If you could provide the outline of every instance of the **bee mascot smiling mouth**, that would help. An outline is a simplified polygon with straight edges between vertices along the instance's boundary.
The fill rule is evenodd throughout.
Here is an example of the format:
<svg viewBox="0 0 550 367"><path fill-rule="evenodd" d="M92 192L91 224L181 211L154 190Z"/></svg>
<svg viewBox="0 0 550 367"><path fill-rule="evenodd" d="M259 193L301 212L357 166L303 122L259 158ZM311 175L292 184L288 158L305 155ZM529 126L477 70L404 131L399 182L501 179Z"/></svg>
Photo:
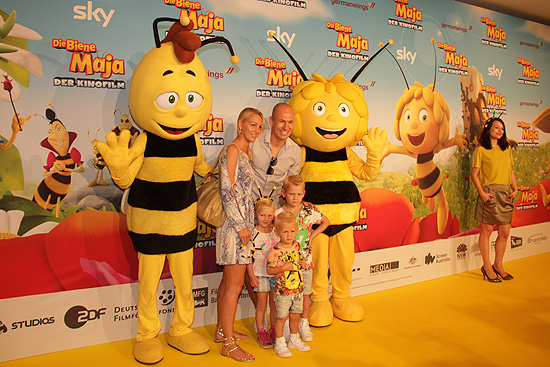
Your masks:
<svg viewBox="0 0 550 367"><path fill-rule="evenodd" d="M292 98L287 102L294 110L296 123L291 138L302 148L302 166L300 174L306 182L304 201L311 202L326 216L330 219L331 226L312 240L313 265L312 300L309 318L309 323L314 326L327 326L331 324L334 316L346 321L359 321L363 319L364 312L362 306L350 296L350 288L352 281L352 268L355 256L353 232L353 225L358 221L361 201L358 189L354 182L354 176L362 180L372 180L377 176L383 155L388 148L387 132L376 128L368 129L368 107L361 89L354 81L369 63L366 62L349 82L344 79L344 75L338 74L329 79L313 73L310 81L294 59L275 37L271 35L295 64L303 79L293 90ZM364 161L350 148L361 141L367 149L367 162ZM326 268L330 269L332 288L332 297L328 294L329 282ZM369 59L370 62L386 47L394 41L390 41Z"/></svg>
<svg viewBox="0 0 550 367"><path fill-rule="evenodd" d="M118 138L115 133L109 133L106 137L107 144L98 143L98 149L111 173L114 182L123 189L131 187L128 202L127 225L134 247L138 252L139 268L138 330L133 352L135 359L141 363L152 364L160 362L164 355L164 349L158 337L161 327L158 316L156 292L166 258L168 259L175 289L175 306L173 320L168 332L167 341L169 345L187 354L201 354L210 351L205 339L190 328L194 317L194 298L192 292L193 266L193 250L197 237L197 198L193 174L206 175L212 168L202 158L200 139L195 133L203 126L211 113L212 99L211 88L207 72L195 52L201 45L200 37L191 32L193 25L184 10L179 22L174 23L163 41L159 43L157 31L155 35L157 47L149 51L138 64L133 74L129 92L129 105L132 116L137 125L144 130L129 148L130 132L124 129ZM221 41L226 43L233 54L232 48L223 37L216 37L201 44ZM179 21L170 18L161 18L154 21L155 30L158 21ZM231 62L237 64L238 58L232 55Z"/></svg>

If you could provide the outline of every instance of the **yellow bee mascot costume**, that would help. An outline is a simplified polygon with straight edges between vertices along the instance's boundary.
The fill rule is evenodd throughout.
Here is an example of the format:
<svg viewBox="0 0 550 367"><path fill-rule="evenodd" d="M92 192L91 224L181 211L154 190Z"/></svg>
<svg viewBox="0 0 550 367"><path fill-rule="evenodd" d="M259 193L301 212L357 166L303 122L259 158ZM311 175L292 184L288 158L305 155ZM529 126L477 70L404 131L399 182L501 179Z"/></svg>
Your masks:
<svg viewBox="0 0 550 367"><path fill-rule="evenodd" d="M158 363L164 356L163 347L158 337L161 327L158 316L156 292L166 258L168 259L176 293L173 321L168 332L167 341L170 346L189 354L200 354L208 352L209 348L205 339L190 328L194 317L194 300L192 292L193 250L197 236L197 217L196 190L193 174L205 175L212 169L202 158L200 141L195 133L204 125L211 112L212 100L211 86L205 68L194 51L202 46L198 36L191 32L194 26L185 13L181 19L159 18L154 21L156 47L147 53L136 67L132 77L129 93L129 106L133 119L144 132L139 135L133 145L129 148L130 132L124 129L118 137L113 131L106 136L107 144L97 144L116 185L124 189L131 187L128 200L127 221L128 230L139 259L138 331L133 353L136 360L146 364ZM175 21L164 40L159 42L157 24L161 21ZM202 43L225 42L233 55L232 48L223 37L217 37ZM236 64L239 58L232 56L231 61Z"/></svg>
<svg viewBox="0 0 550 367"><path fill-rule="evenodd" d="M295 87L291 98L288 102L295 112L295 126L291 137L302 149L302 166L300 174L306 182L306 193L303 200L315 204L320 211L330 219L330 226L312 241L313 261L314 265L311 304L309 321L312 326L327 326L331 324L334 316L346 321L361 321L364 313L362 306L350 296L350 288L352 281L352 268L355 256L353 232L353 225L358 221L361 202L359 192L353 180L353 176L363 180L372 180L377 176L384 151L388 144L386 131L378 129L368 129L368 109L362 90L353 82L369 63L365 63L349 82L344 79L344 75L338 74L329 80L313 72L313 79L309 80L291 55L281 46L294 63L304 80ZM364 161L350 148L361 141L367 149L367 162ZM332 295L329 300L329 283L327 268L331 271ZM391 41L368 60L371 62Z"/></svg>

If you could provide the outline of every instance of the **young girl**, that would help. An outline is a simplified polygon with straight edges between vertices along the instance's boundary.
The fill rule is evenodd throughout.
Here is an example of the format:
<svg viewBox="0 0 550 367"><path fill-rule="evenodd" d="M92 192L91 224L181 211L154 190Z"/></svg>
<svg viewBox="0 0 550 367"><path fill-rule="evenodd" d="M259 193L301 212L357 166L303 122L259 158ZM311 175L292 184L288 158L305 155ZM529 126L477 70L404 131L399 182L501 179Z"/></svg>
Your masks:
<svg viewBox="0 0 550 367"><path fill-rule="evenodd" d="M255 215L257 223L252 233L252 236L255 250L253 260L253 265L250 265L248 272L253 286L257 296L256 317L256 323L258 338L258 343L264 348L269 348L273 347L275 333L274 328L276 317L275 303L274 299L275 277L267 273L267 260L270 252L274 245L278 243L278 238L274 232L272 223L274 217L275 205L272 199L263 197L257 200L255 204ZM269 297L271 327L270 332L266 331L264 327L268 299Z"/></svg>
<svg viewBox="0 0 550 367"><path fill-rule="evenodd" d="M490 118L485 124L481 133L480 145L475 151L472 172L471 171L472 180L479 195L476 206L475 219L481 222L481 230L479 240L479 245L483 261L481 269L484 279L487 278L489 282L497 283L501 281L499 277L505 280L510 280L514 278L503 269L502 263L509 233L513 210L513 200L517 193L517 189L515 177L512 167L513 163L511 148L506 136L504 122L499 118ZM498 234L495 244L495 260L492 266L489 258L490 250L490 236L496 224L498 229Z"/></svg>

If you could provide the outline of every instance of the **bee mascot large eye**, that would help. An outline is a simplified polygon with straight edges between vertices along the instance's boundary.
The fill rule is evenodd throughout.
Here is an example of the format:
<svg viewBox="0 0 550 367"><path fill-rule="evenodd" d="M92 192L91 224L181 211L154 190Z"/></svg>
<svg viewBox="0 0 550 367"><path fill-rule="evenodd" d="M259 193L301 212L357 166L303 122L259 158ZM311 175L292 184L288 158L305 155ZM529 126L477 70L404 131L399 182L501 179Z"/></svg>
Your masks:
<svg viewBox="0 0 550 367"><path fill-rule="evenodd" d="M291 138L302 147L303 163L300 174L306 182L306 192L304 201L313 203L329 219L331 224L324 232L313 239L312 246L314 269L309 323L315 326L326 326L331 324L334 316L347 321L357 321L362 320L364 313L362 306L350 296L352 270L355 254L354 248L353 225L358 221L361 199L353 178L354 176L362 180L372 180L377 176L384 148L388 145L386 132L376 128L368 129L368 109L362 90L353 82L369 63L365 64L350 81L345 81L342 73L328 79L314 73L313 79L309 80L291 55L287 52L302 76L303 81L294 88L292 98L287 102L294 110L296 123ZM363 142L367 150L366 163L350 148L359 142ZM332 287L332 297L328 294L329 282L326 268L330 268ZM372 60L386 47L391 44L391 40L368 60Z"/></svg>
<svg viewBox="0 0 550 367"><path fill-rule="evenodd" d="M185 13L181 19L161 18L154 21L156 47L146 54L135 69L130 85L129 100L130 111L136 124L144 130L129 148L130 130L123 130L118 137L114 132L107 135L107 144L98 144L98 149L111 173L114 182L123 189L131 187L128 199L127 220L128 230L139 259L138 332L133 352L135 359L146 364L158 363L164 356L163 347L157 336L161 328L158 316L156 290L167 257L175 287L176 299L173 321L167 336L168 344L184 353L199 354L208 352L209 348L205 339L190 328L194 318L194 301L192 293L193 251L197 236L197 211L194 172L202 176L212 169L202 158L200 140L195 133L204 125L211 112L212 94L209 80L205 69L195 52L203 44L222 41L226 43L233 55L232 47L224 37L217 37L202 43L197 35L191 32L193 25ZM161 43L158 37L157 24L161 21L175 21ZM231 62L238 63L238 57L232 55Z"/></svg>

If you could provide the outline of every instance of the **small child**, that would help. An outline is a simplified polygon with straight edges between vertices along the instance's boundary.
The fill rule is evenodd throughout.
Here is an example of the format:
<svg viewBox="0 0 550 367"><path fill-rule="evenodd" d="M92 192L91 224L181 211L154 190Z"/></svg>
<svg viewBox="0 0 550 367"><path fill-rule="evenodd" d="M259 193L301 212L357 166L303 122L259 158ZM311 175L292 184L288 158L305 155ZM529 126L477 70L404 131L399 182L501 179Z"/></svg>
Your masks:
<svg viewBox="0 0 550 367"><path fill-rule="evenodd" d="M291 212L297 216L298 226L298 231L296 239L299 243L302 254L306 260L307 264L302 270L304 285L304 301L303 310L299 326L299 330L302 340L307 341L313 341L313 336L308 321L310 305L310 296L312 292L312 278L313 266L312 251L310 243L316 236L324 231L330 224L330 220L320 212L308 205L303 205L302 200L305 194L305 182L300 175L290 175L285 178L281 194L286 200L286 204L275 212L276 215L283 211ZM313 230L314 225L318 225L317 229Z"/></svg>
<svg viewBox="0 0 550 367"><path fill-rule="evenodd" d="M272 348L275 340L275 333L274 328L276 317L274 296L275 280L275 276L267 274L267 261L269 253L278 240L272 225L274 215L275 207L273 200L264 197L257 200L255 204L255 215L257 223L253 231L252 236L255 250L253 259L252 272L249 271L251 284L253 286L257 296L256 317L256 323L258 338L258 342L262 348ZM266 309L269 297L271 326L269 333L264 329Z"/></svg>
<svg viewBox="0 0 550 367"><path fill-rule="evenodd" d="M267 273L276 275L275 297L277 316L275 327L276 340L274 350L280 357L288 357L293 356L288 347L302 351L309 351L310 347L301 340L298 332L300 317L303 307L303 285L301 268L307 264L301 253L298 242L295 240L298 229L295 214L284 212L275 217L275 231L279 238L279 243L273 247L268 258ZM290 334L288 345L283 335L284 322L289 315L290 321Z"/></svg>

